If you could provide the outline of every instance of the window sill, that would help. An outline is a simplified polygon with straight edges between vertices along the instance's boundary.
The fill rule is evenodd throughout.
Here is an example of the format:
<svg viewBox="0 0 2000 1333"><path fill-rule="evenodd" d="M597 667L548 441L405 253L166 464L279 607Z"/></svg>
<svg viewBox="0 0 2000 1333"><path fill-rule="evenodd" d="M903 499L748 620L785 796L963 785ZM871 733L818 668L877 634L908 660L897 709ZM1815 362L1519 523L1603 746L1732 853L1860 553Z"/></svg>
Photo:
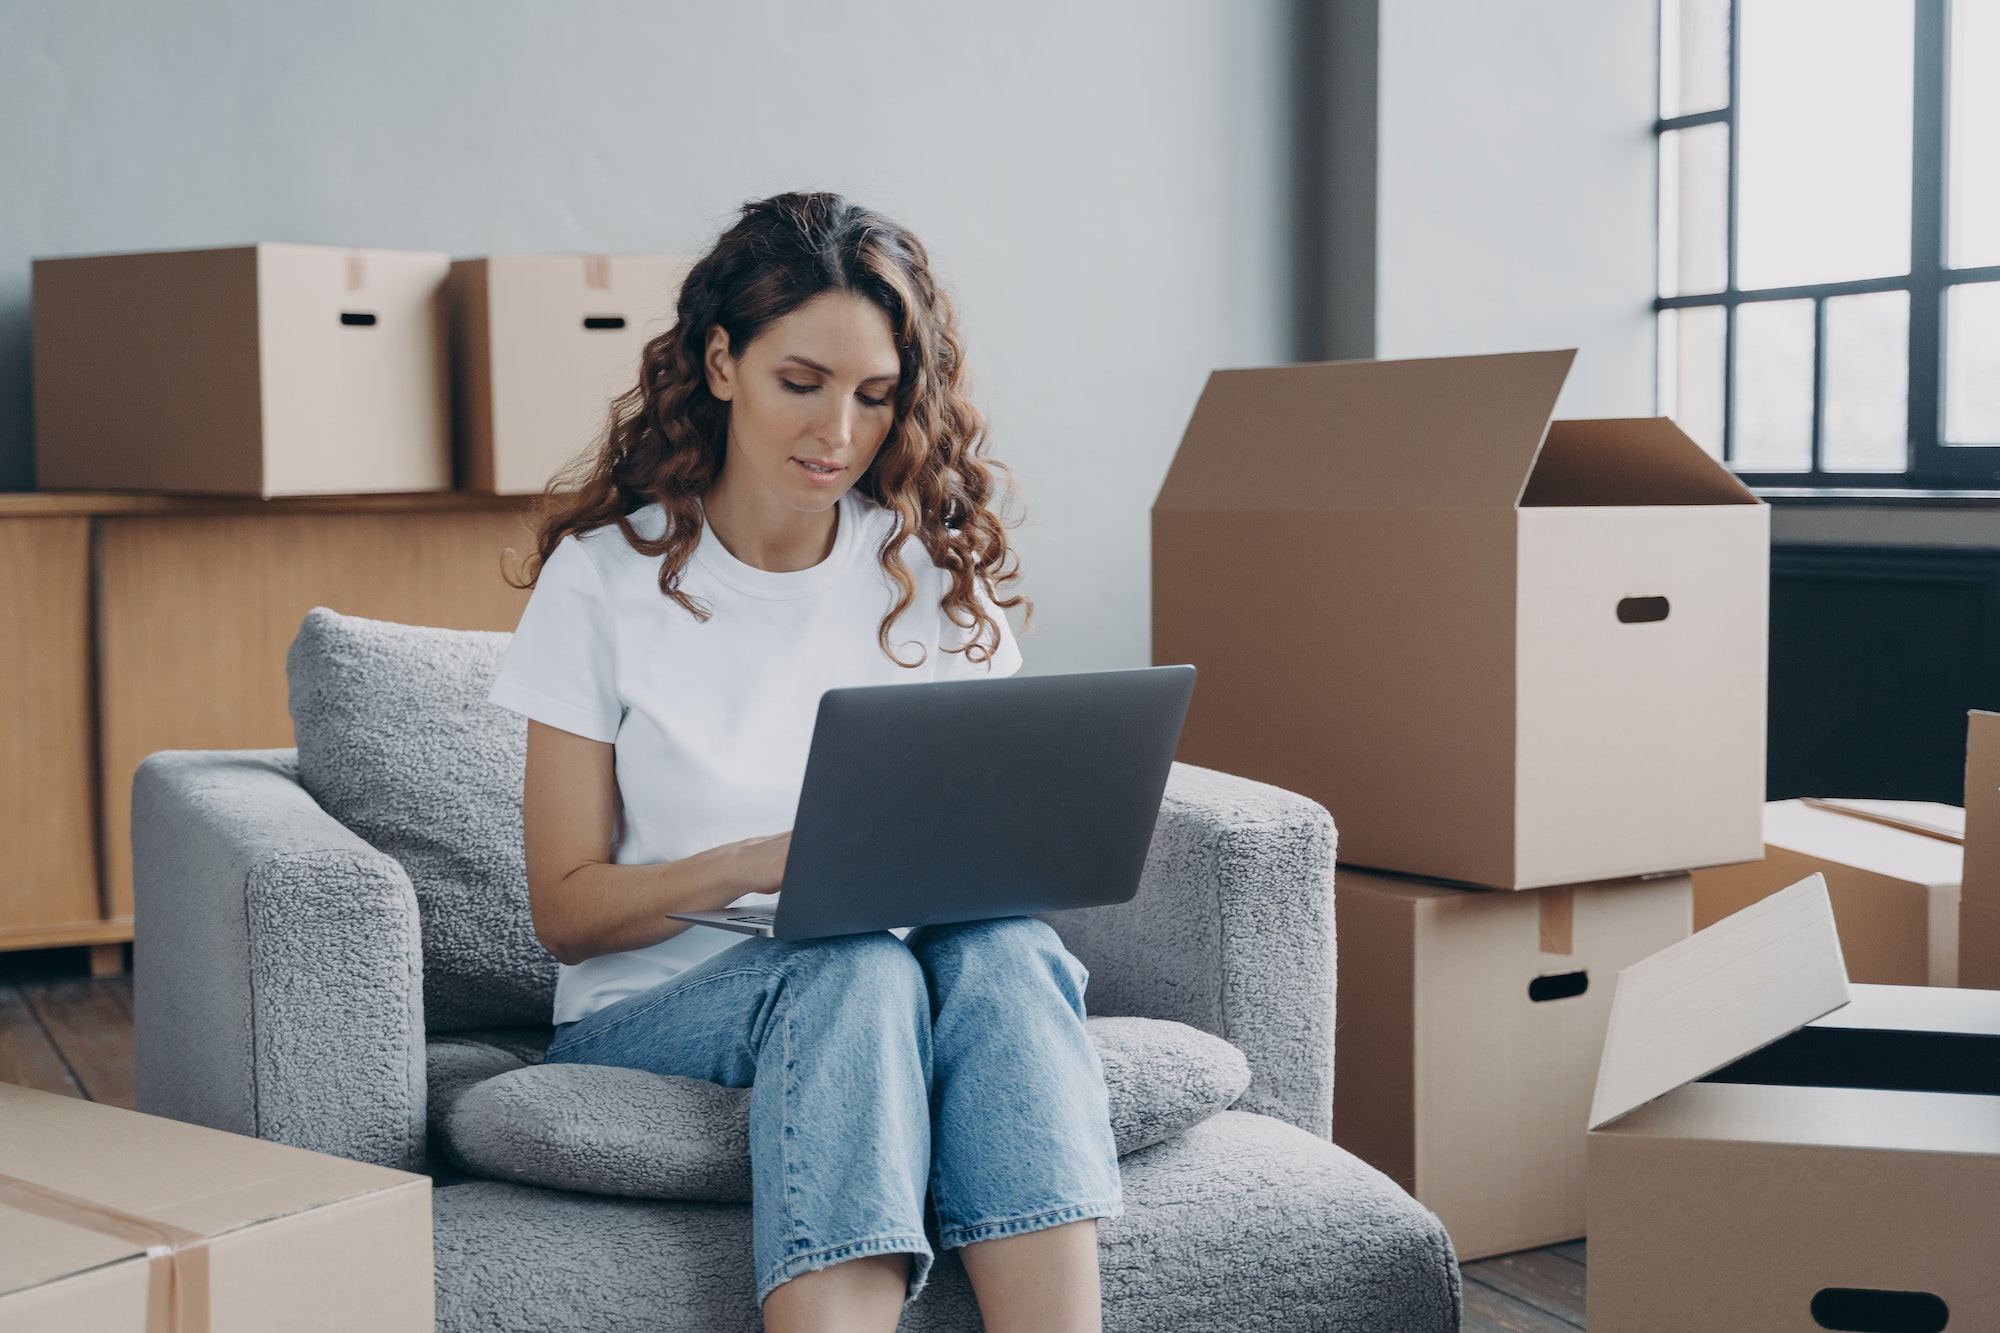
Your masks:
<svg viewBox="0 0 2000 1333"><path fill-rule="evenodd" d="M1829 487L1791 487L1751 486L1753 493L1777 507L1836 507L1907 509L2000 509L2000 490L1924 490L1907 488Z"/></svg>

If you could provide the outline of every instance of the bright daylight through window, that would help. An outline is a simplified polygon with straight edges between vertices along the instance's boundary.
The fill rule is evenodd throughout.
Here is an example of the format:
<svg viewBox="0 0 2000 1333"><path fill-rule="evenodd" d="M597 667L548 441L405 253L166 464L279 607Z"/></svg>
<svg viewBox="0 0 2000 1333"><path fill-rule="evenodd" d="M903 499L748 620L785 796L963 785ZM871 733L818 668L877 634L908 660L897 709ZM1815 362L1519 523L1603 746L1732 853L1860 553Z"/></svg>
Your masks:
<svg viewBox="0 0 2000 1333"><path fill-rule="evenodd" d="M2000 26L1999 0L1662 0L1660 110L1659 344L1661 409L1754 484L1778 494L1789 489L2000 490Z"/></svg>

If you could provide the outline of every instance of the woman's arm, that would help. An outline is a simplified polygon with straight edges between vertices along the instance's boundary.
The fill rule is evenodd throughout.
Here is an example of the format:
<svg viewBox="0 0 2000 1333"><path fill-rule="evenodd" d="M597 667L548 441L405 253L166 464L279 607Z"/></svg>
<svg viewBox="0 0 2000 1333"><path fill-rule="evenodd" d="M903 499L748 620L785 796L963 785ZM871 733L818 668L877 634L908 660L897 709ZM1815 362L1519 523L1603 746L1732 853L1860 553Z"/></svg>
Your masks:
<svg viewBox="0 0 2000 1333"><path fill-rule="evenodd" d="M529 720L523 813L527 878L534 929L542 945L563 964L574 964L595 956L647 947L686 929L686 923L666 919L666 912L719 910L748 892L776 892L782 879L790 832L728 844L677 861L652 865L620 866L610 862L615 802L614 746Z"/></svg>

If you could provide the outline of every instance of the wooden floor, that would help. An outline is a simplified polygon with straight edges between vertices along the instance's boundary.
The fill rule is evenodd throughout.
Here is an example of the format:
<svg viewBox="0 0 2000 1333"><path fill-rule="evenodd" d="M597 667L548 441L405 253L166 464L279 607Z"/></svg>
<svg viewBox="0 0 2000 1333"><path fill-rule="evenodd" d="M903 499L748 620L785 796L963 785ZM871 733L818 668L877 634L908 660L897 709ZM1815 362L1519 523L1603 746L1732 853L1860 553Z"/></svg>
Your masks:
<svg viewBox="0 0 2000 1333"><path fill-rule="evenodd" d="M1586 1241L1574 1242L1462 1264L1464 1299L1464 1333L1559 1333L1585 1328Z"/></svg>
<svg viewBox="0 0 2000 1333"><path fill-rule="evenodd" d="M101 980L90 978L86 949L0 952L0 1080L130 1108L133 1104L133 1042L130 975ZM1563 1333L1584 1327L1585 1243L1579 1242L1464 1264L1465 1333Z"/></svg>
<svg viewBox="0 0 2000 1333"><path fill-rule="evenodd" d="M100 980L90 978L86 949L0 952L0 1081L131 1108L134 1072L131 988L129 975Z"/></svg>

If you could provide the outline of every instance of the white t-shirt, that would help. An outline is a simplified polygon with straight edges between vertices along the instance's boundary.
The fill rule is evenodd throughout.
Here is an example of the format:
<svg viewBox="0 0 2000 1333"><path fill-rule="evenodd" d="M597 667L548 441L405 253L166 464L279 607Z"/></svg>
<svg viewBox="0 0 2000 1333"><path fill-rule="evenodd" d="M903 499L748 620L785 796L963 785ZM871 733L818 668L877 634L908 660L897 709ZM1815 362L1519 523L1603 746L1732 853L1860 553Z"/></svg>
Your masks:
<svg viewBox="0 0 2000 1333"><path fill-rule="evenodd" d="M1012 633L1000 614L1001 644L987 665L941 650L967 639L941 610L947 578L912 536L902 551L917 584L917 597L892 628L890 642L903 661L924 660L912 670L889 660L878 643L879 624L896 597L877 557L892 524L889 512L851 491L839 501L835 545L824 562L797 573L759 570L732 557L706 526L679 585L712 612L704 623L660 593L659 560L635 552L614 525L562 540L543 567L490 696L491 702L534 720L614 746L618 805L611 860L620 865L664 863L742 838L783 832L793 825L820 697L829 688L1011 675L1022 661ZM566 1023L657 984L744 938L712 927L692 926L659 944L560 968L553 1022ZM650 541L664 532L664 511L653 505L630 516L635 528ZM776 897L751 894L738 902L774 903Z"/></svg>

